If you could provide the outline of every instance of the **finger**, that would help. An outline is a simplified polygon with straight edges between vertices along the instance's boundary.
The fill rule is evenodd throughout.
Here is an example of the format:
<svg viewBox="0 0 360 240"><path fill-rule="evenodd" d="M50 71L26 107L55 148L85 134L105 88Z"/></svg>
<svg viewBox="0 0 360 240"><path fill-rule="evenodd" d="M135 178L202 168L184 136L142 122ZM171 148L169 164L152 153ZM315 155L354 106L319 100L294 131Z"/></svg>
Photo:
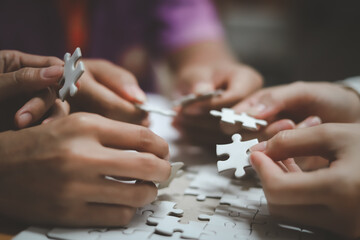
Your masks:
<svg viewBox="0 0 360 240"><path fill-rule="evenodd" d="M127 151L123 151L115 149L108 148L104 149L103 148L98 152L101 152L101 155L95 158L96 152L93 153L92 159L94 159L93 164L93 169L102 174L102 176L110 176L118 178L124 178L138 179L142 180L149 181L161 182L167 180L170 174L171 167L169 162L150 153L144 153ZM98 161L99 158L102 161Z"/></svg>
<svg viewBox="0 0 360 240"><path fill-rule="evenodd" d="M329 202L329 198L332 194L331 180L329 180L329 172L325 170L319 170L315 172L307 173L298 172L284 173L280 167L270 158L263 153L259 152L255 152L250 155L252 165L258 174L262 182L263 186L268 202L275 204L320 204Z"/></svg>
<svg viewBox="0 0 360 240"><path fill-rule="evenodd" d="M85 62L89 68L89 69L97 81L128 101L138 103L142 103L146 101L146 96L139 86L136 79L134 75L127 71L115 65L110 62L101 60L91 60Z"/></svg>
<svg viewBox="0 0 360 240"><path fill-rule="evenodd" d="M213 73L211 69L207 67L201 67L197 66L192 68L188 68L184 71L180 73L179 80L179 85L178 89L184 94L194 93L197 94L201 94L215 90L214 89L214 85L212 82Z"/></svg>
<svg viewBox="0 0 360 240"><path fill-rule="evenodd" d="M43 121L42 124L45 124L53 120L67 116L70 112L70 107L67 101L62 102L60 99L56 99L54 104L52 107L50 116Z"/></svg>
<svg viewBox="0 0 360 240"><path fill-rule="evenodd" d="M216 84L216 88L220 88L225 89L224 93L220 97L211 99L211 106L214 108L219 108L224 106L231 107L261 87L263 81L261 76L251 68L243 66L241 68L235 71L231 72L227 76L223 76L222 78L215 79Z"/></svg>
<svg viewBox="0 0 360 240"><path fill-rule="evenodd" d="M0 73L12 72L24 67L40 68L53 66L54 65L58 65L63 66L64 62L58 58L54 57L34 55L12 50L2 50L4 51L0 51Z"/></svg>
<svg viewBox="0 0 360 240"><path fill-rule="evenodd" d="M62 76L63 72L63 67L59 66L54 66L46 68L23 68L15 72L7 73L2 75L2 81L0 81L0 100L3 100L7 98L18 94L25 93L34 92L56 84Z"/></svg>
<svg viewBox="0 0 360 240"><path fill-rule="evenodd" d="M302 172L301 168L297 165L294 159L295 158L289 158L287 159L282 161L282 162L286 168L289 172Z"/></svg>
<svg viewBox="0 0 360 240"><path fill-rule="evenodd" d="M168 145L165 140L155 134L147 128L131 124L115 121L97 116L91 119L92 124L95 126L101 125L102 126L95 129L98 129L97 134L99 138L101 144L105 146L112 147L129 150L135 150L141 152L151 153L163 159L167 158L169 154L169 150Z"/></svg>
<svg viewBox="0 0 360 240"><path fill-rule="evenodd" d="M82 111L100 114L100 115L116 120L138 124L142 124L147 117L147 113L135 107L135 105L123 99L118 95L111 91L109 89L95 81L91 78L93 77L88 74L84 73L84 75L78 80L82 83L82 87L77 94L77 95L70 99L69 100L71 106L73 111Z"/></svg>
<svg viewBox="0 0 360 240"><path fill-rule="evenodd" d="M266 142L259 143L259 144L252 147L251 150L258 151L262 151L271 158L275 160L283 160L291 157L312 156L321 156L326 158L330 160L334 158L335 154L336 148L335 144L340 142L336 140L336 133L332 130L337 128L331 125L323 124L323 125L307 128L282 131L277 134L272 138Z"/></svg>
<svg viewBox="0 0 360 240"><path fill-rule="evenodd" d="M294 206L274 205L270 205L269 210L272 215L285 220L298 224L308 226L318 227L323 229L327 229L341 234L348 233L351 231L344 231L342 224L338 223L343 221L338 218L339 217L334 217L334 212L326 206L320 205L304 205Z"/></svg>
<svg viewBox="0 0 360 240"><path fill-rule="evenodd" d="M26 127L38 121L42 118L44 117L44 116L53 105L55 101L56 97L56 93L54 89L50 87L49 87L37 93L37 96L28 101L21 109L19 109L15 115L15 123L17 127L21 129L22 128Z"/></svg>
<svg viewBox="0 0 360 240"><path fill-rule="evenodd" d="M322 122L320 118L321 117L315 116L311 116L307 118L303 121L298 124L297 124L296 128L304 128L316 126L321 124Z"/></svg>
<svg viewBox="0 0 360 240"><path fill-rule="evenodd" d="M93 184L86 194L88 195L87 200L88 202L97 203L114 204L138 208L150 203L154 201L157 195L157 188L153 183L149 182L143 182L134 184L128 183L122 183L104 179L100 182L94 186Z"/></svg>

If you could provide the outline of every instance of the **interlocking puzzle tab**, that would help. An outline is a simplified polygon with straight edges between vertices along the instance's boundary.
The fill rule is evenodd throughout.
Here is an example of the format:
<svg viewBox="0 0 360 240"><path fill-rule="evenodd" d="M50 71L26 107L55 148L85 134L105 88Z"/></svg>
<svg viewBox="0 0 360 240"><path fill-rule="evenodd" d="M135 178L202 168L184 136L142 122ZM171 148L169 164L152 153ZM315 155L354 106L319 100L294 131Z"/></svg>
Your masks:
<svg viewBox="0 0 360 240"><path fill-rule="evenodd" d="M63 102L68 95L73 96L77 93L78 89L75 84L79 79L85 70L85 69L84 65L82 61L77 61L82 57L80 48L76 48L72 56L69 52L64 55L64 73L62 78L59 83L63 84L62 88L59 91L59 97Z"/></svg>
<svg viewBox="0 0 360 240"><path fill-rule="evenodd" d="M222 155L229 155L228 159L224 161L218 161L217 164L218 171L221 172L226 170L235 169L235 176L238 178L244 176L245 172L244 167L249 165L249 156L247 152L249 148L250 148L259 142L256 138L248 141L241 142L242 138L240 134L234 134L232 137L233 143L227 144L220 144L216 145L216 152L218 157Z"/></svg>
<svg viewBox="0 0 360 240"><path fill-rule="evenodd" d="M264 120L257 119L252 117L245 113L238 114L237 115L233 109L226 108L222 108L221 111L213 110L210 111L210 114L217 117L221 117L221 121L229 123L234 124L237 122L241 122L243 127L249 130L253 130L254 131L258 130L258 129L257 125L266 126L267 122Z"/></svg>

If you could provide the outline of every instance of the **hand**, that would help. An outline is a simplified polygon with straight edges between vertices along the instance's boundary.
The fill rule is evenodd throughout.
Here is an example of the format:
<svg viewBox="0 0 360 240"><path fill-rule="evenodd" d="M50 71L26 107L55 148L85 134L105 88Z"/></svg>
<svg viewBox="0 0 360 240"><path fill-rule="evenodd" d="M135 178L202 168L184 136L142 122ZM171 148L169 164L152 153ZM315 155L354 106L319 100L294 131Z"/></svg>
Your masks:
<svg viewBox="0 0 360 240"><path fill-rule="evenodd" d="M14 129L14 124L19 128L23 128L36 123L43 118L49 110L54 105L56 97L56 92L55 90L59 80L63 74L63 63L60 59L53 57L47 57L32 55L10 50L0 51L0 107L2 115L0 119L0 130ZM59 103L56 105L67 105Z"/></svg>
<svg viewBox="0 0 360 240"><path fill-rule="evenodd" d="M274 119L289 118L296 122L301 121L309 116L315 115L320 117L323 122L336 122L351 123L360 121L360 100L358 95L354 92L339 85L328 83L311 83L297 82L292 84L264 89L257 92L234 107L233 108L236 112L241 112L245 111L257 118L266 119L273 121Z"/></svg>
<svg viewBox="0 0 360 240"><path fill-rule="evenodd" d="M135 78L131 73L105 60L83 60L86 68L85 72L79 80L80 87L77 95L69 100L73 112L82 111L96 113L109 118L126 122L138 124L146 126L149 125L146 113L135 107L134 103L141 103L147 100L144 93L139 87Z"/></svg>
<svg viewBox="0 0 360 240"><path fill-rule="evenodd" d="M217 89L224 89L223 95L187 105L179 110L179 116L174 120L174 124L188 139L198 139L198 136L207 136L206 140L213 144L223 138L224 136L219 127L219 120L212 117L208 112L212 109L219 109L223 107L231 107L262 86L262 77L254 70L247 66L235 63L220 63L222 64L203 66L193 66L187 67L180 73L180 88L185 93L199 93L208 92Z"/></svg>
<svg viewBox="0 0 360 240"><path fill-rule="evenodd" d="M77 227L92 226L121 226L130 222L136 208L152 202L157 197L157 189L152 181L160 182L166 180L170 174L170 164L164 159L168 159L168 146L166 142L146 128L134 125L107 119L100 116L86 113L78 113L63 118L54 120L44 125L28 128L14 132L10 131L0 133L0 188L1 192L0 203L0 214L23 221L29 224L52 225ZM138 180L135 184L117 182L105 179L105 175L119 179L130 180Z"/></svg>
<svg viewBox="0 0 360 240"><path fill-rule="evenodd" d="M360 236L360 210L359 206L360 194L358 190L360 185L360 163L359 159L360 151L360 124L324 124L315 127L285 131L281 132L267 142L260 143L251 148L251 161L252 165L260 177L269 206L270 214L303 224L320 227L348 237L355 238ZM328 168L309 172L303 172L293 165L287 165L287 172L283 171L274 161L284 160L288 161L297 156L320 156L328 160Z"/></svg>

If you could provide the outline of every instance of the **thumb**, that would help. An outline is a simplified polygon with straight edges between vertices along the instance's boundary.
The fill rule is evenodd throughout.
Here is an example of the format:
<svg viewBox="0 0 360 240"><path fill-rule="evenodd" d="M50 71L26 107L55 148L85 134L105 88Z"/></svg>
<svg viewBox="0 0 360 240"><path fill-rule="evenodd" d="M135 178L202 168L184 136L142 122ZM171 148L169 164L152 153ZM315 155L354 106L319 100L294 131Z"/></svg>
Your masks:
<svg viewBox="0 0 360 240"><path fill-rule="evenodd" d="M20 70L3 74L0 75L1 79L0 84L0 101L18 94L34 92L43 89L52 85L57 84L58 80L62 77L63 73L63 66L52 66L45 68L21 68Z"/></svg>

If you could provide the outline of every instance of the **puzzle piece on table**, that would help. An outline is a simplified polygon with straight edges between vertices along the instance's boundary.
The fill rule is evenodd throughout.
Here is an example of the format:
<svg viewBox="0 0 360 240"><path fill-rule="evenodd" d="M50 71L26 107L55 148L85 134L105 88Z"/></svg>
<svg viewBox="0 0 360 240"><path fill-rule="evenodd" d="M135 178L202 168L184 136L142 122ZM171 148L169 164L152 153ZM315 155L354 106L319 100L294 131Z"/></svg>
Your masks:
<svg viewBox="0 0 360 240"><path fill-rule="evenodd" d="M157 218L149 217L148 219L148 223L156 225L156 232L166 235L171 236L174 232L178 232L178 231L182 232L181 236L184 238L198 239L200 236L206 224L207 223L205 223L190 221L186 224L179 223L180 219L180 218L175 217L171 216L167 216L163 218Z"/></svg>
<svg viewBox="0 0 360 240"><path fill-rule="evenodd" d="M116 229L114 230L110 230L101 234L98 240L120 240L118 239L125 240L139 240L148 239L153 233L154 232L148 231L142 231L141 229L137 230L130 234L123 233L122 230L123 229Z"/></svg>
<svg viewBox="0 0 360 240"><path fill-rule="evenodd" d="M181 237L181 233L180 232L176 232L174 233L173 233L171 237L158 234L154 233L153 233L149 239L152 240L169 240L169 237L172 240L185 240Z"/></svg>
<svg viewBox="0 0 360 240"><path fill-rule="evenodd" d="M149 211L153 214L149 215L152 217L163 218L171 214L177 216L182 216L184 211L181 209L176 209L175 207L176 203L175 202L165 201L156 201L155 203L149 204L141 208L138 208L136 213L137 215L141 215L145 213L147 211Z"/></svg>
<svg viewBox="0 0 360 240"><path fill-rule="evenodd" d="M249 148L253 146L258 143L258 139L254 139L247 141L241 142L241 134L234 134L232 137L233 143L227 144L220 144L216 145L216 152L218 157L225 154L230 156L227 160L223 161L218 161L217 163L218 171L220 172L231 169L235 169L235 177L239 178L245 175L244 167L249 165L249 156L247 152Z"/></svg>
<svg viewBox="0 0 360 240"><path fill-rule="evenodd" d="M85 69L84 65L82 61L78 61L81 57L81 52L80 48L76 48L72 56L69 52L64 55L64 71L63 76L59 83L63 84L63 85L59 91L59 96L62 101L66 100L65 99L68 95L73 96L77 93L78 89L75 85L85 70Z"/></svg>
<svg viewBox="0 0 360 240"><path fill-rule="evenodd" d="M156 113L161 115L173 117L177 115L176 111L169 109L163 109L155 106L144 104L135 104L136 107L144 111L149 112Z"/></svg>
<svg viewBox="0 0 360 240"><path fill-rule="evenodd" d="M215 175L211 173L204 171L202 171L198 173L190 184L189 186L192 188L204 189L208 189L210 185L213 191L214 190L220 189L225 191L230 183L231 179L228 178L220 175Z"/></svg>
<svg viewBox="0 0 360 240"><path fill-rule="evenodd" d="M158 189L161 189L169 186L169 185L172 181L174 178L179 177L184 173L182 172L184 171L180 170L184 165L184 163L182 162L173 162L175 163L171 163L171 173L168 179L165 181L158 184Z"/></svg>
<svg viewBox="0 0 360 240"><path fill-rule="evenodd" d="M184 106L194 102L203 100L221 95L223 92L223 90L219 89L217 90L200 94L191 94L184 96L177 100L173 101L173 106Z"/></svg>
<svg viewBox="0 0 360 240"><path fill-rule="evenodd" d="M237 122L241 122L243 127L249 130L254 130L254 131L258 130L258 126L256 125L266 126L267 122L264 120L257 119L252 117L245 113L238 114L237 115L233 109L226 108L222 108L221 111L213 110L210 111L210 114L217 117L221 117L221 121L229 123L234 124Z"/></svg>
<svg viewBox="0 0 360 240"><path fill-rule="evenodd" d="M155 227L146 224L148 219L152 213L153 212L147 211L146 211L141 214L135 214L131 222L127 225L123 231L126 234L131 234L137 230L139 230L153 232L155 231Z"/></svg>
<svg viewBox="0 0 360 240"><path fill-rule="evenodd" d="M228 186L230 183L230 179L219 175L214 175L214 174L203 171L199 172L190 184L188 188L185 190L184 195L190 195L197 196L197 200L200 201L204 201L207 197L210 198L221 198L221 197L226 190Z"/></svg>
<svg viewBox="0 0 360 240"><path fill-rule="evenodd" d="M261 199L259 198L246 197L242 197L226 194L225 194L221 197L220 202L220 204L224 204L229 205L236 208L251 209L256 210L260 208L261 204Z"/></svg>
<svg viewBox="0 0 360 240"><path fill-rule="evenodd" d="M98 240L101 233L105 229L98 229L100 230L95 229L85 228L55 228L50 231L46 235L50 238L65 240L84 240L82 239L91 240Z"/></svg>
<svg viewBox="0 0 360 240"><path fill-rule="evenodd" d="M49 230L44 228L30 227L29 228L15 236L12 240L51 240L46 235Z"/></svg>
<svg viewBox="0 0 360 240"><path fill-rule="evenodd" d="M209 221L208 225L218 226L223 228L227 228L230 231L236 227L237 230L241 229L250 231L251 227L251 219L247 218L243 218L239 216L241 215L236 216L232 216L230 215L231 211L227 208L217 207L213 215L201 214L198 217L199 220L203 220Z"/></svg>
<svg viewBox="0 0 360 240"><path fill-rule="evenodd" d="M270 222L272 223L260 224L252 224L252 229L250 237L255 240L259 239L272 239L276 240L281 239L292 240L296 240L300 239L301 233L301 229L296 227L281 224L274 222Z"/></svg>
<svg viewBox="0 0 360 240"><path fill-rule="evenodd" d="M250 229L233 229L221 226L211 224L207 224L202 235L200 236L200 240L217 240L222 239L226 240L239 239L248 239L246 238L250 236Z"/></svg>
<svg viewBox="0 0 360 240"><path fill-rule="evenodd" d="M210 185L208 188L208 189L188 188L184 191L184 195L190 195L197 196L197 200L199 201L203 201L207 198L215 198L220 199L223 194L224 194L223 191L219 190L210 190L212 189Z"/></svg>

